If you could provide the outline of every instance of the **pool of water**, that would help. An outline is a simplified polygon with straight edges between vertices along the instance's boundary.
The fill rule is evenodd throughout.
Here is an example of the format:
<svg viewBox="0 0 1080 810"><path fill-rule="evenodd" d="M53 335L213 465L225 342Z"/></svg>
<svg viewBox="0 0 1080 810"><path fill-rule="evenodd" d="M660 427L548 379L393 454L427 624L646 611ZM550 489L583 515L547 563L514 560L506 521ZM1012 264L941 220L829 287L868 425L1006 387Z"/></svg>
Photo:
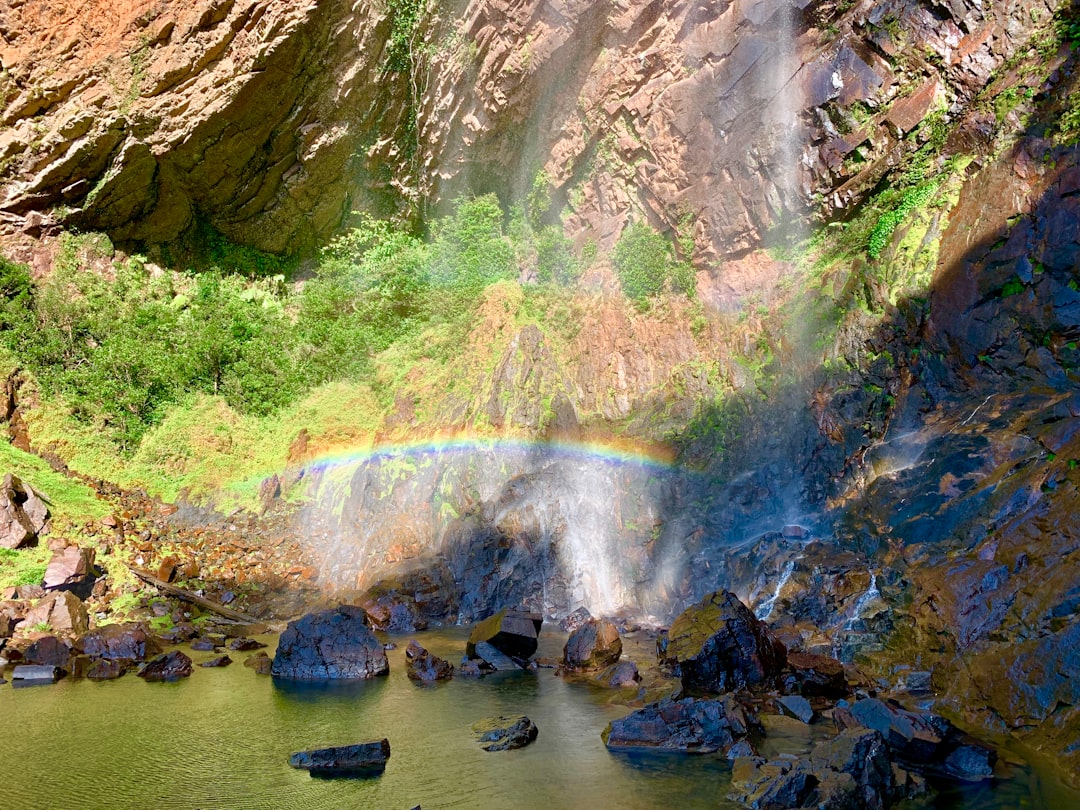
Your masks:
<svg viewBox="0 0 1080 810"><path fill-rule="evenodd" d="M349 685L317 685L275 681L237 664L221 669L197 669L189 679L167 684L146 683L131 674L112 682L69 681L33 688L0 687L0 727L4 729L5 768L0 780L0 808L378 808L544 808L728 808L740 806L726 800L731 768L721 757L668 754L613 754L605 749L599 735L608 722L629 712L611 701L611 693L555 677L552 670L497 674L480 680L461 678L431 686L416 685L405 677L404 637L389 654L391 673L387 678ZM288 754L302 749L352 743L388 737L393 752L384 773L374 778L319 779L288 766ZM1018 768L1010 779L941 796L923 806L969 808L1064 807L1052 786L1028 768ZM492 714L527 714L540 729L536 743L515 752L484 752L474 740L469 725ZM421 645L456 663L464 649L465 633L451 628L417 635ZM561 652L562 637L544 634L540 654L554 656ZM197 664L212 654L190 653Z"/></svg>

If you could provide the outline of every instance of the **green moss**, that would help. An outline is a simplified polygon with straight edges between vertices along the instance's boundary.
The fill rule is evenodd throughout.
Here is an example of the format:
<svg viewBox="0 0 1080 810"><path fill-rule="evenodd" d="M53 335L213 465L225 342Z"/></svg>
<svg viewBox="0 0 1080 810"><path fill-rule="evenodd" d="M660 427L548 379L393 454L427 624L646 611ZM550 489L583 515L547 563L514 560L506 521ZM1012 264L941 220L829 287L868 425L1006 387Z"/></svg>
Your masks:
<svg viewBox="0 0 1080 810"><path fill-rule="evenodd" d="M15 550L0 547L0 588L15 587L22 585L40 584L43 580L51 552L42 544L41 546Z"/></svg>

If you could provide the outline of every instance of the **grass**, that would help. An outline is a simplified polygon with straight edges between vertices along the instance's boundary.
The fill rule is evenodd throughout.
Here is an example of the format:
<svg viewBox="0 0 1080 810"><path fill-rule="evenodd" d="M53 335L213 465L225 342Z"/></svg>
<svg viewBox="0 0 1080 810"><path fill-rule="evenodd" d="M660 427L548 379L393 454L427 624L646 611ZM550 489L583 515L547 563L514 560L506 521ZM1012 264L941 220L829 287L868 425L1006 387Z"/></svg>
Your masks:
<svg viewBox="0 0 1080 810"><path fill-rule="evenodd" d="M23 585L38 584L42 582L51 552L43 545L35 547L15 550L0 547L0 588L15 587Z"/></svg>
<svg viewBox="0 0 1080 810"><path fill-rule="evenodd" d="M49 505L54 521L59 520L65 523L78 523L104 517L110 510L109 504L97 498L93 490L81 482L55 471L42 459L0 441L0 473L10 472L29 484L40 493Z"/></svg>

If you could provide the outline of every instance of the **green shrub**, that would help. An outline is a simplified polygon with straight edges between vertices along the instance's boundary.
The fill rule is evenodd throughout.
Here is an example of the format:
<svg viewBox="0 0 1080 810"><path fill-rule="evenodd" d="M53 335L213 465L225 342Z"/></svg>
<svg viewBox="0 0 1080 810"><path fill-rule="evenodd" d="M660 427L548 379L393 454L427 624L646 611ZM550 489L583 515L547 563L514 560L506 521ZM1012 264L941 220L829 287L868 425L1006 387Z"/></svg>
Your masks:
<svg viewBox="0 0 1080 810"><path fill-rule="evenodd" d="M694 296L695 280L693 268L688 261L676 261L671 244L666 238L643 223L633 223L623 232L612 253L612 262L619 277L623 292L640 309L648 308L648 299L668 290L690 296Z"/></svg>

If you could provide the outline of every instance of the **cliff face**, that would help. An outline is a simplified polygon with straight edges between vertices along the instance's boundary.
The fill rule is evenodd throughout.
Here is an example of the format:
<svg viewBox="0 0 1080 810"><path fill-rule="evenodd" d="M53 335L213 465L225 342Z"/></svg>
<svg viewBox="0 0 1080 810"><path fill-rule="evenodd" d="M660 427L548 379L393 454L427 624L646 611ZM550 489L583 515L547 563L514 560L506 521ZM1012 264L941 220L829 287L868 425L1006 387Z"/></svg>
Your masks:
<svg viewBox="0 0 1080 810"><path fill-rule="evenodd" d="M632 216L695 239L698 263L748 249L811 208L827 211L849 207L918 144L908 138L936 108L958 117L998 65L1050 11L1041 4L955 2L927 7L908 0L855 4L756 2L506 2L357 4L339 0L306 4L277 0L153 0L113 3L32 0L9 6L1 15L0 211L6 226L37 234L53 223L107 231L115 241L170 242L200 219L235 241L280 253L309 248L332 233L351 209L426 212L463 192L496 191L507 200L550 198L551 217L565 208L570 233L608 248Z"/></svg>

